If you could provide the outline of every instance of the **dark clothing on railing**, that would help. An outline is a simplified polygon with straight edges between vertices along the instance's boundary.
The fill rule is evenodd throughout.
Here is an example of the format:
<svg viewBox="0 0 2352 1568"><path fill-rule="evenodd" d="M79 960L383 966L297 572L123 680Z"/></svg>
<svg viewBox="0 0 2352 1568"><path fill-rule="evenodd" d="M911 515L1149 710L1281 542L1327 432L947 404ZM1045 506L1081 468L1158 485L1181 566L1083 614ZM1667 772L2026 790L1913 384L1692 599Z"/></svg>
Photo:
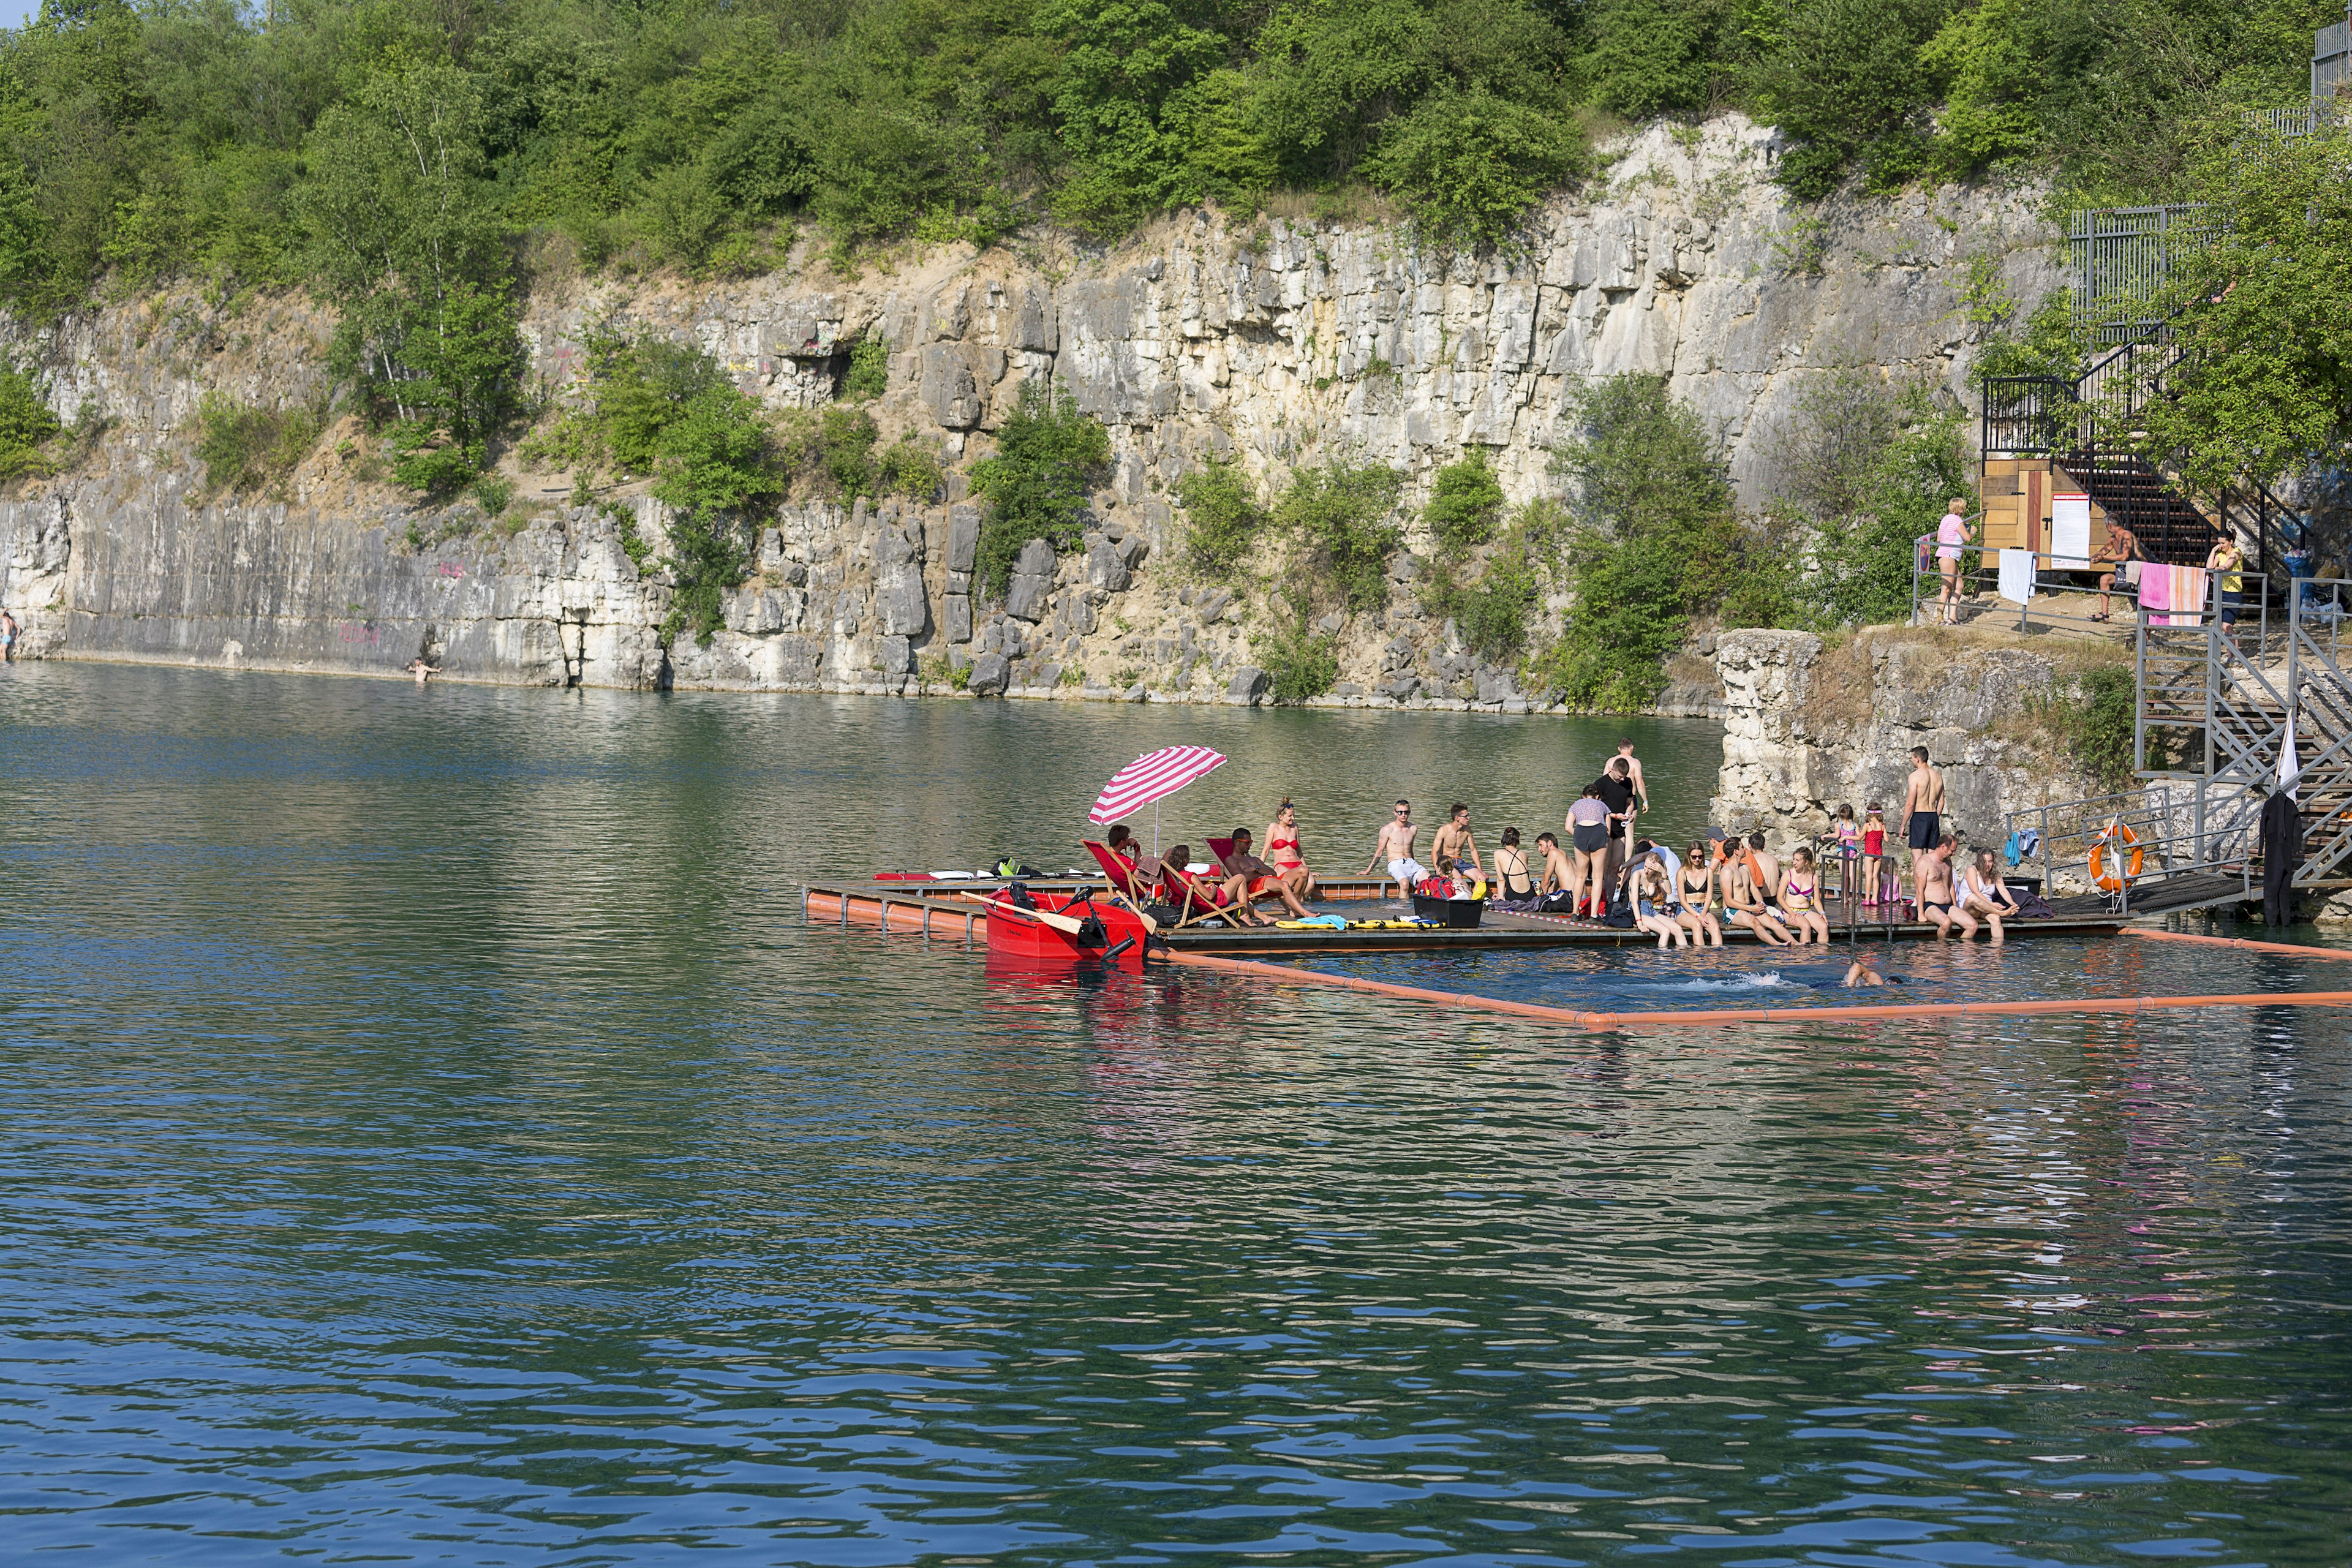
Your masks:
<svg viewBox="0 0 2352 1568"><path fill-rule="evenodd" d="M2298 805L2290 792L2275 792L2264 805L2260 820L2260 846L2263 862L2263 903L2265 925L2277 926L2288 924L2291 915L2291 879L2304 858L2303 833Z"/></svg>

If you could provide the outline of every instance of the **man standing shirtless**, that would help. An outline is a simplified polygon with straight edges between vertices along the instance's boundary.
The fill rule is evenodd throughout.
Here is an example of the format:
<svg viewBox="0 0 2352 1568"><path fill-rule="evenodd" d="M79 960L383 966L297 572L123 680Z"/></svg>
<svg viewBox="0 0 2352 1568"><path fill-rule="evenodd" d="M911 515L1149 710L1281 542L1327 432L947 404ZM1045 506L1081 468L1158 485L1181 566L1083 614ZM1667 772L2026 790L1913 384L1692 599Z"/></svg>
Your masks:
<svg viewBox="0 0 2352 1568"><path fill-rule="evenodd" d="M1935 848L1940 836L1940 815L1945 796L1945 784L1938 772L1929 765L1929 753L1924 745L1912 749L1912 771L1907 779L1900 827L1916 860L1920 854Z"/></svg>
<svg viewBox="0 0 2352 1568"><path fill-rule="evenodd" d="M1629 778L1635 795L1637 813L1646 813L1650 807L1642 763L1634 754L1634 742L1629 738L1621 740L1617 744L1617 757L1626 763L1629 772Z"/></svg>
<svg viewBox="0 0 2352 1568"><path fill-rule="evenodd" d="M1440 861L1451 857L1458 865L1467 866L1483 880L1485 874L1470 827L1470 812L1466 805L1457 802L1450 809L1448 821L1438 829L1433 840L1433 853Z"/></svg>
<svg viewBox="0 0 2352 1568"><path fill-rule="evenodd" d="M1424 873L1424 868L1412 858L1419 827L1411 821L1409 801L1401 799L1394 804L1391 821L1381 828L1376 842L1375 854L1365 874L1373 875L1385 860L1389 876L1399 883L1401 891L1407 894Z"/></svg>

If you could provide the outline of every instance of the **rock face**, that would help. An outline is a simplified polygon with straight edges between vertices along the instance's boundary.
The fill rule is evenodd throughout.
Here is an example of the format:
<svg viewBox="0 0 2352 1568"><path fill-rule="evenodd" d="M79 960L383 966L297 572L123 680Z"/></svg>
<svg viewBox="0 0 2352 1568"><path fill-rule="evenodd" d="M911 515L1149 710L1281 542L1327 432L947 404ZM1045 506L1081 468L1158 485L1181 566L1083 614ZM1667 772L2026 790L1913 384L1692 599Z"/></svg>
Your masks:
<svg viewBox="0 0 2352 1568"><path fill-rule="evenodd" d="M1483 447L1515 501L1559 490L1550 458L1584 379L1630 369L1660 373L1730 442L1735 476L1752 500L1769 487L1770 438L1812 377L1857 363L1965 390L1968 329L1958 296L1972 259L1992 257L2021 299L2053 285L2035 192L1953 188L1796 214L1771 182L1769 134L1728 116L1696 132L1658 127L1626 141L1607 184L1539 213L1523 249L1478 257L1417 251L1402 231L1180 216L1108 256L1023 262L1003 250L934 249L888 274L845 279L805 250L782 273L736 285L593 282L529 302L524 326L535 375L569 385L592 330L654 334L702 346L772 407L811 408L833 399L856 341L889 343L887 390L871 407L886 441L909 432L939 449L951 469L944 493L919 502L793 502L759 520L752 569L709 644L661 634L676 584L663 565L664 510L630 487L575 510L561 476L512 472L521 506L495 523L467 503L429 508L371 474L339 426L271 500L203 495L192 453L204 394L282 409L320 401L331 321L291 299L225 318L197 300L109 304L37 333L0 321L0 342L41 363L61 418L110 421L81 466L0 503L0 591L36 653L383 671L432 648L453 677L504 681L908 692L992 655L1006 661L1006 689L1043 691L1047 668L1081 672L1080 689L1218 701L1254 657L1252 599L1192 577L1171 488L1206 458L1235 458L1269 495L1297 468L1339 458L1393 465L1410 476L1399 511L1410 552L1429 553L1416 515L1436 468ZM1114 458L1070 554L1030 542L1001 594L976 577L982 512L955 466L986 455L1023 385L1049 376L1110 428ZM1546 702L1472 658L1417 599L1423 575L1408 552L1391 574L1389 605L1331 625L1347 704L1437 703L1519 711ZM1704 710L1712 694L1676 688L1683 710Z"/></svg>
<svg viewBox="0 0 2352 1568"><path fill-rule="evenodd" d="M1859 819L1871 801L1881 802L1894 843L1914 746L1925 745L1946 783L1946 818L1974 846L2000 843L2006 812L2105 793L2070 767L2055 767L2023 744L1988 734L1997 721L2053 692L2057 678L2052 658L2029 649L1958 645L1928 633L1888 632L1881 627L1825 658L1822 639L1798 632L1738 631L1720 635L1716 654L1725 693L1723 761L1711 819L1738 831L1806 837L1824 830L1839 805L1853 805Z"/></svg>

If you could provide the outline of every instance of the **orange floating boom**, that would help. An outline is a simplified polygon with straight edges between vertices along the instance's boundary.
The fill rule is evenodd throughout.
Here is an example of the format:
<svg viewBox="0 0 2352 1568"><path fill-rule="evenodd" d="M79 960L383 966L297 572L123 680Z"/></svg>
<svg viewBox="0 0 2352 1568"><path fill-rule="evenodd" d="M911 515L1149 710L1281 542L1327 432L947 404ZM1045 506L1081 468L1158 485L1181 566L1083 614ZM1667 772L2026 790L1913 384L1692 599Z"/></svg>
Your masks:
<svg viewBox="0 0 2352 1568"><path fill-rule="evenodd" d="M1460 1008L1485 1011L1599 1031L1650 1027L1711 1027L1751 1024L1816 1024L1825 1021L1878 1021L1925 1017L2077 1014L2137 1015L2142 1012L2267 1005L2352 1006L2352 991L2035 1001L1831 1006L1752 1010L1637 1012L1627 1014L1570 1010L1340 976L1255 962L1180 952L1169 955L1171 964L1284 982L1309 984Z"/></svg>
<svg viewBox="0 0 2352 1568"><path fill-rule="evenodd" d="M2263 942L2142 928L2126 928L2118 934L2151 940L2168 941L2324 959L2352 960L2352 950Z"/></svg>

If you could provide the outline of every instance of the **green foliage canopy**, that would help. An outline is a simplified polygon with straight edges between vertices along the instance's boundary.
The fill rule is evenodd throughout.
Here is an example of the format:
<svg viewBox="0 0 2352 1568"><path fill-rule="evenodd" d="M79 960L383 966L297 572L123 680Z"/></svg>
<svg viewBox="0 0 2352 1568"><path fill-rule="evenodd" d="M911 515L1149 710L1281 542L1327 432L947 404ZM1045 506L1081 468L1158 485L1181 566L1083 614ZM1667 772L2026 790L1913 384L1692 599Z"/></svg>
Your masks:
<svg viewBox="0 0 2352 1568"><path fill-rule="evenodd" d="M2152 451L2180 454L2183 476L2200 488L2213 489L2248 478L2268 480L2317 459L2341 465L2352 433L2352 184L2344 172L2352 154L2352 130L2340 116L2311 136L2290 140L2236 131L2217 137L2200 153L2194 189L2230 221L2213 225L2203 244L2179 258L2168 300L2183 359L2167 377L2168 396L2141 413Z"/></svg>

